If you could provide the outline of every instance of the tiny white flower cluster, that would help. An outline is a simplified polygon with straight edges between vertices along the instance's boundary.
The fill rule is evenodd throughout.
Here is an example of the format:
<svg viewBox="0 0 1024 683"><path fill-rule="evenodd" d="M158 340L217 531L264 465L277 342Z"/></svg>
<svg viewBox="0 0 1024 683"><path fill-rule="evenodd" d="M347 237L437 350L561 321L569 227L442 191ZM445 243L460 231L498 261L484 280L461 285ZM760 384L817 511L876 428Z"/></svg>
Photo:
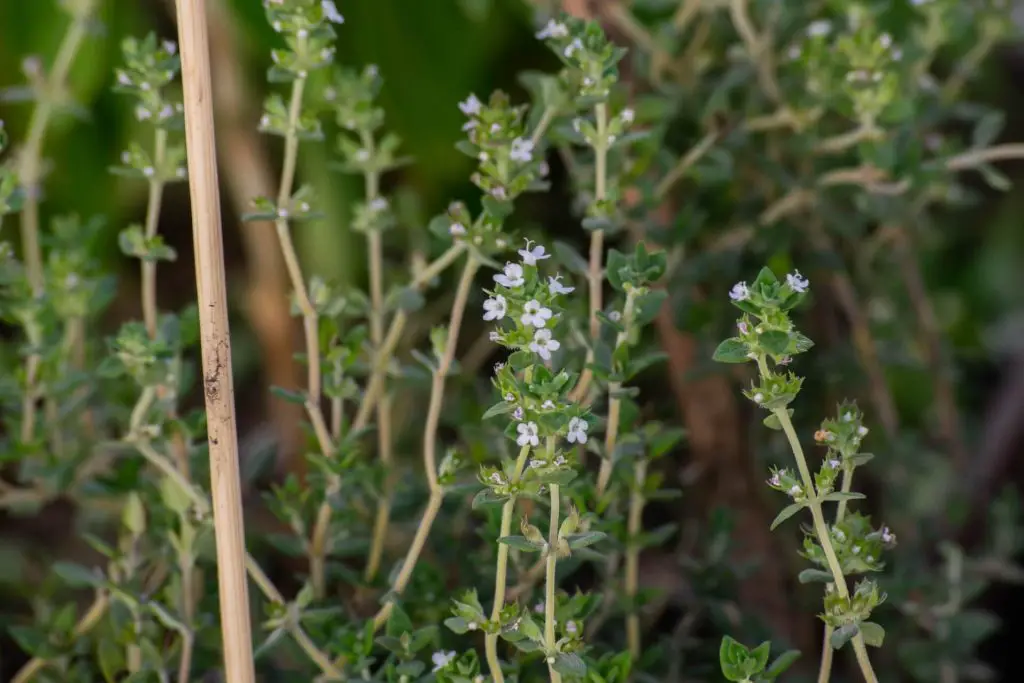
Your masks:
<svg viewBox="0 0 1024 683"><path fill-rule="evenodd" d="M518 322L534 331L527 348L538 355L544 360L551 360L552 352L560 349L561 345L547 326L555 317L554 312L535 297L524 302ZM501 273L496 274L492 277L498 285L510 290L518 290L526 286L526 273L524 266L536 266L551 256L542 245L535 245L531 240L526 240L526 248L518 250L522 263L507 262ZM503 294L493 293L483 304L483 320L488 321L497 321L505 318L509 310L508 299ZM547 289L550 296L572 293L574 288L562 285L558 276L547 277ZM493 341L500 337L495 331L491 336Z"/></svg>
<svg viewBox="0 0 1024 683"><path fill-rule="evenodd" d="M797 269L793 273L786 274L786 283L794 293L805 293L808 289L810 284L808 279L802 275ZM748 285L744 280L733 285L729 293L730 299L734 301L743 301L750 298L750 290Z"/></svg>

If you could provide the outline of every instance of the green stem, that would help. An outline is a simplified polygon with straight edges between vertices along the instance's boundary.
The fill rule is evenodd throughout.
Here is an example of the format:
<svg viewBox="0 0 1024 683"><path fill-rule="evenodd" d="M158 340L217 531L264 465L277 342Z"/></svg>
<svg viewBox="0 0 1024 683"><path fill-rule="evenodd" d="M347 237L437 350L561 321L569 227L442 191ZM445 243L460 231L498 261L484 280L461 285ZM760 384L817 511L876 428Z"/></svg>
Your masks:
<svg viewBox="0 0 1024 683"><path fill-rule="evenodd" d="M644 491L647 469L647 461L642 457L638 457L634 464L634 483L630 498L627 522L627 539L625 577L625 590L631 604L629 613L626 620L628 649L633 662L637 662L641 654L641 639L639 615L635 601L638 592L639 576L639 551L638 538L642 530L642 515L645 502Z"/></svg>
<svg viewBox="0 0 1024 683"><path fill-rule="evenodd" d="M378 381L385 385L376 409L378 454L385 473L384 486L377 504L372 540L363 577L367 583L372 582L379 569L390 519L391 499L393 494L392 449L391 403L386 390L386 369L375 364L374 374L383 375ZM385 304L383 290L383 257L381 230L371 229L368 235L368 252L371 310L370 315L370 337L375 353L379 351L384 341ZM365 199L368 204L379 196L379 172L372 168L365 173ZM368 152L370 160L375 158L375 141L371 132L365 131L361 135L363 148Z"/></svg>
<svg viewBox="0 0 1024 683"><path fill-rule="evenodd" d="M771 410L781 425L790 445L806 492L808 507L812 513L813 527L833 577L836 592L842 598L849 599L849 588L834 549L819 498L801 445L787 410L783 407ZM867 683L877 683L877 678L868 657L862 634L858 633L853 639L853 645L862 674ZM762 354L757 360L762 378L770 376L765 358Z"/></svg>
<svg viewBox="0 0 1024 683"><path fill-rule="evenodd" d="M605 439L604 457L601 462L596 487L597 494L599 499L604 495L609 484L614 466L614 453L617 442L621 410L621 401L619 394L621 383L616 381L609 384L609 407ZM617 336L615 350L629 341L630 329L633 323L636 293L635 289L630 288L627 294L622 316L622 329Z"/></svg>
<svg viewBox="0 0 1024 683"><path fill-rule="evenodd" d="M507 584L507 571L509 548L506 544L499 543L497 552L494 600L490 620L494 625L500 618L501 611L504 607ZM497 644L499 635L497 631L485 635L485 647L486 657L494 683L505 683L497 653ZM499 538L511 535L512 520L517 497L513 492L503 506ZM530 445L521 447L510 482L510 487L518 486L530 452Z"/></svg>
<svg viewBox="0 0 1024 683"><path fill-rule="evenodd" d="M555 621L556 601L555 597L556 587L556 572L558 555L559 535L560 497L560 485L551 483L550 488L550 508L548 546L546 552L545 615L545 626L544 633L550 679L552 683L560 683L562 676L554 669L556 644ZM553 459L555 446L555 437L547 437L545 445L549 461Z"/></svg>
<svg viewBox="0 0 1024 683"><path fill-rule="evenodd" d="M602 307L603 265L603 256L604 234L603 230L594 230L591 234L588 275L589 307L589 327L591 347L587 352L585 368L579 382L573 392L571 399L578 402L585 398L592 378L592 373L588 367L594 358L593 345L596 343L600 328L598 314ZM594 143L595 165L595 203L604 201L607 196L607 187L608 119L607 104L603 102L595 105L596 139Z"/></svg>
<svg viewBox="0 0 1024 683"><path fill-rule="evenodd" d="M818 683L826 683L830 680L833 657L833 650L830 641L834 628L830 625L826 624L824 628L823 645L818 678ZM841 492L848 493L852 487L853 467L848 468L844 467L841 486ZM840 523L845 515L847 501L844 497L838 502L835 519L836 524Z"/></svg>

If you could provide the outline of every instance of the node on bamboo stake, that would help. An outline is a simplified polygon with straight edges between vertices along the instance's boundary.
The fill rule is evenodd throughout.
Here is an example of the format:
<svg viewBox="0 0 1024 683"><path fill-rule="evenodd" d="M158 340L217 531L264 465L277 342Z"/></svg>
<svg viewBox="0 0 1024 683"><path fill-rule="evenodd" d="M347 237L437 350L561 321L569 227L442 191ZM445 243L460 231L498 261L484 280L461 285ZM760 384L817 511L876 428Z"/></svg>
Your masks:
<svg viewBox="0 0 1024 683"><path fill-rule="evenodd" d="M232 683L252 683L255 679L246 577L244 537L230 345L212 105L212 89L205 5L204 0L177 0L177 10L181 56L186 135L200 325L203 380L207 418L213 511L217 553L219 595L226 679Z"/></svg>

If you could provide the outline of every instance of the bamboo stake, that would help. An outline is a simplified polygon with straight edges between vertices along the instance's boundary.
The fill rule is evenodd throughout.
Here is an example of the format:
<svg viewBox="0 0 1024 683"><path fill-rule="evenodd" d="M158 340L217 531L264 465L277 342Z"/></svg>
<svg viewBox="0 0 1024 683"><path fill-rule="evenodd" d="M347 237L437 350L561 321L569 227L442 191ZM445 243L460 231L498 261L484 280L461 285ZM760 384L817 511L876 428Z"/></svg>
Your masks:
<svg viewBox="0 0 1024 683"><path fill-rule="evenodd" d="M216 543L225 678L232 683L254 683L255 678L246 576L244 535L230 344L212 104L212 88L205 6L205 0L177 0L177 11L181 57L187 150L199 310L204 392L207 416L213 513Z"/></svg>

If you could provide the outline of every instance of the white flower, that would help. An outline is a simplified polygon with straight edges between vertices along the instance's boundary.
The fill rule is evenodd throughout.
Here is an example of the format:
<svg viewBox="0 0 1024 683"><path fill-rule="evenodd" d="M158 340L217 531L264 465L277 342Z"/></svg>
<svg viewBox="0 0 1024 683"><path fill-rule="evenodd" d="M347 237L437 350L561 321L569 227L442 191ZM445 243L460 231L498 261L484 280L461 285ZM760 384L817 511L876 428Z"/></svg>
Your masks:
<svg viewBox="0 0 1024 683"><path fill-rule="evenodd" d="M571 443L576 443L585 444L588 438L587 431L589 426L587 422L577 417L573 417L569 422L567 440Z"/></svg>
<svg viewBox="0 0 1024 683"><path fill-rule="evenodd" d="M879 38L879 41L882 47L887 50L892 46L892 39L891 35L887 33L883 33Z"/></svg>
<svg viewBox="0 0 1024 683"><path fill-rule="evenodd" d="M177 44L173 41L167 40L163 42L163 46L166 52L170 55L176 54L177 50Z"/></svg>
<svg viewBox="0 0 1024 683"><path fill-rule="evenodd" d="M517 445L522 446L530 445L535 447L539 445L538 429L535 422L517 424Z"/></svg>
<svg viewBox="0 0 1024 683"><path fill-rule="evenodd" d="M802 490L800 486L796 484L794 484L789 491L790 496L795 496L801 493Z"/></svg>
<svg viewBox="0 0 1024 683"><path fill-rule="evenodd" d="M811 23L807 29L807 35L814 37L822 37L828 35L832 29L831 22L824 20L819 20Z"/></svg>
<svg viewBox="0 0 1024 683"><path fill-rule="evenodd" d="M498 332L492 330L489 334L489 340L492 342L496 342L500 341L500 336Z"/></svg>
<svg viewBox="0 0 1024 683"><path fill-rule="evenodd" d="M513 412L513 418L518 421L522 420L524 416L524 410L521 406L517 406Z"/></svg>
<svg viewBox="0 0 1024 683"><path fill-rule="evenodd" d="M497 283L508 288L516 288L522 286L525 281L523 274L523 269L521 265L509 262L505 266L502 274L494 275L493 278Z"/></svg>
<svg viewBox="0 0 1024 683"><path fill-rule="evenodd" d="M894 542L896 537L890 530L888 527L883 527L881 531L881 539L884 543L889 544Z"/></svg>
<svg viewBox="0 0 1024 683"><path fill-rule="evenodd" d="M340 24L344 24L344 19L337 9L335 3L331 0L322 0L321 5L325 19L333 23Z"/></svg>
<svg viewBox="0 0 1024 683"><path fill-rule="evenodd" d="M557 22L553 19L549 19L546 25L539 31L535 35L536 39L541 40L545 40L551 38L560 38L568 36L568 30L564 23Z"/></svg>
<svg viewBox="0 0 1024 683"><path fill-rule="evenodd" d="M555 276L553 277L548 277L548 286L549 290L553 295L566 294L573 292L575 288L563 286L560 282L560 276Z"/></svg>
<svg viewBox="0 0 1024 683"><path fill-rule="evenodd" d="M535 144L529 139L519 137L515 139L511 144L510 159L524 163L532 161L532 152Z"/></svg>
<svg viewBox="0 0 1024 683"><path fill-rule="evenodd" d="M564 50L563 53L566 58L570 58L575 52L583 49L582 41L578 38L574 38L570 43Z"/></svg>
<svg viewBox="0 0 1024 683"><path fill-rule="evenodd" d="M466 100L458 104L459 109L467 116L471 116L479 114L482 104L475 94L471 93Z"/></svg>
<svg viewBox="0 0 1024 683"><path fill-rule="evenodd" d="M537 261L550 258L550 254L547 254L544 245L539 245L531 248L532 241L526 239L526 249L521 249L517 251L523 259L524 264L532 266L537 265Z"/></svg>
<svg viewBox="0 0 1024 683"><path fill-rule="evenodd" d="M772 477L769 479L768 483L772 486L776 487L780 486L780 477L785 474L785 470L780 470L773 473Z"/></svg>
<svg viewBox="0 0 1024 683"><path fill-rule="evenodd" d="M857 431L858 435L862 437L866 435L869 431L868 428L867 428L863 426L859 426Z"/></svg>
<svg viewBox="0 0 1024 683"><path fill-rule="evenodd" d="M787 274L786 279L788 286L795 292L802 293L806 291L809 286L809 282L807 278L803 277L796 269L793 273Z"/></svg>
<svg viewBox="0 0 1024 683"><path fill-rule="evenodd" d="M622 110L621 115L622 121L627 124L633 123L635 116L635 112L630 108L626 108Z"/></svg>
<svg viewBox="0 0 1024 683"><path fill-rule="evenodd" d="M552 338L552 334L551 330L545 329L540 329L535 332L533 341L529 344L529 349L538 354L543 360L550 360L552 351L560 349L560 342Z"/></svg>
<svg viewBox="0 0 1024 683"><path fill-rule="evenodd" d="M443 652L445 651L437 651L432 654L432 661L434 664L433 672L436 672L447 666L455 659L456 653L453 651Z"/></svg>
<svg viewBox="0 0 1024 683"><path fill-rule="evenodd" d="M152 114L150 110L146 107L142 105L138 105L136 108L135 113L137 120L141 121L146 120L151 118Z"/></svg>
<svg viewBox="0 0 1024 683"><path fill-rule="evenodd" d="M543 402L542 407L545 410L551 410L555 409L555 403L550 399L548 399Z"/></svg>
<svg viewBox="0 0 1024 683"><path fill-rule="evenodd" d="M387 199L383 197L375 197L369 204L369 208L375 212L381 212L387 209L389 205Z"/></svg>
<svg viewBox="0 0 1024 683"><path fill-rule="evenodd" d="M733 301L741 301L749 298L749 289L746 282L739 282L734 285L730 291L729 296Z"/></svg>
<svg viewBox="0 0 1024 683"><path fill-rule="evenodd" d="M760 404L764 401L764 396L762 393L758 392L759 393L755 393L753 397L752 396L754 402Z"/></svg>
<svg viewBox="0 0 1024 683"><path fill-rule="evenodd" d="M450 225L449 231L450 235L455 236L462 236L466 234L467 230L460 222L455 222Z"/></svg>
<svg viewBox="0 0 1024 683"><path fill-rule="evenodd" d="M538 328L544 328L547 322L552 316L552 310L542 306L537 300L533 299L524 304L523 313L521 321L524 325L531 326Z"/></svg>
<svg viewBox="0 0 1024 683"><path fill-rule="evenodd" d="M749 328L748 324L743 321L737 322L737 328L740 333L745 335L748 334Z"/></svg>
<svg viewBox="0 0 1024 683"><path fill-rule="evenodd" d="M828 466L833 469L836 469L840 467L840 461L836 459L832 459L828 461L827 462Z"/></svg>
<svg viewBox="0 0 1024 683"><path fill-rule="evenodd" d="M117 75L117 82L123 86L127 86L131 85L131 80L127 74L127 73L118 70Z"/></svg>
<svg viewBox="0 0 1024 683"><path fill-rule="evenodd" d="M506 314L507 310L507 301L502 295L496 295L495 297L489 298L484 302L483 307L485 312L483 318L485 321L498 320L502 319Z"/></svg>
<svg viewBox="0 0 1024 683"><path fill-rule="evenodd" d="M847 411L843 416L843 421L846 422L852 422L854 417L852 412L851 411Z"/></svg>
<svg viewBox="0 0 1024 683"><path fill-rule="evenodd" d="M566 624L565 628L567 633L574 634L579 630L575 621L570 620Z"/></svg>

